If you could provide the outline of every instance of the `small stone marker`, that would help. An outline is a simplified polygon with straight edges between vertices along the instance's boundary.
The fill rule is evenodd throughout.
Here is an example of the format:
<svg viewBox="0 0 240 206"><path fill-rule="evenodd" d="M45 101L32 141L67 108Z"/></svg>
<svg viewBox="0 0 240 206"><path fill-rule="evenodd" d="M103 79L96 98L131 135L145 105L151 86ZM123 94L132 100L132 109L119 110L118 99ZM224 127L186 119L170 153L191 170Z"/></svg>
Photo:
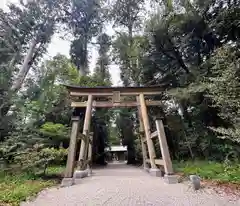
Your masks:
<svg viewBox="0 0 240 206"><path fill-rule="evenodd" d="M190 175L189 178L190 176L190 180L192 184L194 190L199 190L201 185L200 182L201 178L199 176L195 175Z"/></svg>

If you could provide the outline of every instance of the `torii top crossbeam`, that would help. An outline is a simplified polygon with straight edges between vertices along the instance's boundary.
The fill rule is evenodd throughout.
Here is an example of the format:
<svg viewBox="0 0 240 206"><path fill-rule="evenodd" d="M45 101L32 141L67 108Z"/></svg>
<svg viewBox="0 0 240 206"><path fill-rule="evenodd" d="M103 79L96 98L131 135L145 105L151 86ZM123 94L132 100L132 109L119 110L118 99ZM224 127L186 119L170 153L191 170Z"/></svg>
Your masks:
<svg viewBox="0 0 240 206"><path fill-rule="evenodd" d="M134 102L124 101L121 100L121 96L139 96L140 94L145 96L148 95L158 95L162 94L163 90L164 89L159 86L139 87L83 87L77 86L65 85L68 91L69 91L70 97L78 97L89 96L89 95L93 97L109 97L113 100L111 102L105 101L106 102L97 101L93 101L92 106L95 107L132 107L139 106L139 103L135 101ZM88 103L84 102L72 101L71 107L86 107ZM161 104L161 102L159 101L146 101L146 105L149 106L156 106Z"/></svg>
<svg viewBox="0 0 240 206"><path fill-rule="evenodd" d="M90 94L92 94L94 96L111 96L116 92L120 92L121 96L135 96L141 94L141 93L145 95L157 95L162 93L163 89L159 86L139 87L83 87L77 86L65 85L68 90L69 91L71 96L87 96Z"/></svg>

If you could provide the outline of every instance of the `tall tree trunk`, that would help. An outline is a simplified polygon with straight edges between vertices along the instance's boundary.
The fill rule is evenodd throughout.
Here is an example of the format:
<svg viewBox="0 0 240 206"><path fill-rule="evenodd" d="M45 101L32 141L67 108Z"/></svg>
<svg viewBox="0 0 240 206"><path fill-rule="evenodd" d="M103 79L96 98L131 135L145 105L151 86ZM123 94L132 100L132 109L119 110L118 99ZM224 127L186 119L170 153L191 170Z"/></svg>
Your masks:
<svg viewBox="0 0 240 206"><path fill-rule="evenodd" d="M178 107L181 113L181 115L179 116L181 116L183 128L185 140L186 140L186 144L189 150L189 152L191 156L192 159L194 159L194 155L190 142L189 144L189 140L188 137L186 133L186 129L184 123L184 119L188 122L188 126L191 127L192 125L191 120L188 113L186 109L181 102L178 102Z"/></svg>
<svg viewBox="0 0 240 206"><path fill-rule="evenodd" d="M88 67L88 54L87 50L88 46L88 36L86 33L84 36L84 49L83 49L85 53L84 56L84 61L79 70L79 75L82 76L86 76L88 72L87 73Z"/></svg>
<svg viewBox="0 0 240 206"><path fill-rule="evenodd" d="M32 61L31 61L34 55L34 52L36 48L37 44L37 40L34 38L31 43L26 56L25 56L23 64L19 71L17 76L11 88L12 92L18 92L21 87L25 79L25 78L29 71L31 66Z"/></svg>
<svg viewBox="0 0 240 206"><path fill-rule="evenodd" d="M19 71L17 76L15 80L12 85L11 89L9 93L9 99L11 99L12 95L18 92L20 89L25 79L26 75L27 75L32 64L34 59L36 58L35 50L37 45L37 40L35 39L33 39L31 43L26 56L25 56L23 64ZM8 102L3 105L1 105L0 112L0 114L2 117L6 115L11 108L12 104L11 102ZM10 65L12 68L14 64L16 59L14 58L13 58L10 63Z"/></svg>

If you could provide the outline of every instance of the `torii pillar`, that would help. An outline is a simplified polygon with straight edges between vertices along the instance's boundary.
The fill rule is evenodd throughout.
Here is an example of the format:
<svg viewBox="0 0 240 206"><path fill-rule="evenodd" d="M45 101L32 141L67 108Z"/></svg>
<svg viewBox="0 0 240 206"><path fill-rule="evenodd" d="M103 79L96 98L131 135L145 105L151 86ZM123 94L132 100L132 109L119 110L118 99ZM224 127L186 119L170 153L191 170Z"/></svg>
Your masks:
<svg viewBox="0 0 240 206"><path fill-rule="evenodd" d="M152 176L160 176L161 178L162 174L161 171L158 169L155 163L156 154L153 141L152 142L151 135L150 126L149 121L146 104L144 96L144 94L140 94L139 97L140 104L142 117L145 133L148 148L149 156L150 160L151 168L149 171Z"/></svg>
<svg viewBox="0 0 240 206"><path fill-rule="evenodd" d="M87 104L85 116L83 130L83 135L87 136L86 140L83 140L82 138L81 143L80 150L78 162L78 167L74 174L74 178L76 179L81 178L88 176L88 171L86 167L87 165L87 156L89 144L89 135L90 125L92 113L92 107L93 99L93 95L89 94Z"/></svg>
<svg viewBox="0 0 240 206"><path fill-rule="evenodd" d="M147 161L147 150L146 145L144 141L144 130L142 116L141 112L141 108L142 107L138 106L138 114L139 124L140 140L142 151L143 162L143 166L144 170L148 170ZM136 99L138 103L140 103L139 98L137 95Z"/></svg>
<svg viewBox="0 0 240 206"><path fill-rule="evenodd" d="M69 186L73 185L74 181L73 180L73 175L75 163L76 147L77 141L77 137L79 130L79 124L80 118L76 116L74 117L72 117L72 128L71 132L70 141L68 149L68 154L66 168L63 180L61 186Z"/></svg>

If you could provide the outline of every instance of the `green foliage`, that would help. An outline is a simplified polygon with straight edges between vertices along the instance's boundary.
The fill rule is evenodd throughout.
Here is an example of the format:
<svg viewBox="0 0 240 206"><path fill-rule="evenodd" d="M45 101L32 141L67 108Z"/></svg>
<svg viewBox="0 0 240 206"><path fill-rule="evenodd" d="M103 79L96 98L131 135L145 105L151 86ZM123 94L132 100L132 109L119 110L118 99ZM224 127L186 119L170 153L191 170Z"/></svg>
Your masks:
<svg viewBox="0 0 240 206"><path fill-rule="evenodd" d="M240 142L240 132L239 128L240 124L239 117L240 119L240 99L239 95L240 91L240 73L239 64L240 66L239 50L236 51L235 46L234 48L227 46L221 48L217 50L215 54L209 61L211 74L206 78L206 86L208 90L208 95L213 101L213 106L221 109L218 115L226 121L228 121L231 126L227 128L213 128L213 130L219 133L219 137L224 138L228 138L233 141Z"/></svg>
<svg viewBox="0 0 240 206"><path fill-rule="evenodd" d="M136 136L134 130L134 118L133 116L135 112L128 109L121 109L116 113L116 117L115 122L117 127L118 133L119 138L122 140L122 144L126 146L127 146L128 151L128 155L127 160L128 164L135 164L136 159L135 146L135 142Z"/></svg>
<svg viewBox="0 0 240 206"><path fill-rule="evenodd" d="M41 126L42 123L49 121L49 122L60 123L65 125L69 124L69 121L72 110L70 106L69 98L66 98L67 94L67 89L61 84L79 84L80 80L77 69L71 62L68 58L62 55L57 55L50 60L46 60L41 66L41 67L35 70L35 77L34 81L29 81L28 88L22 95L22 99L19 103L24 102L24 107L18 105L22 110L23 114L23 118L26 117L31 120L32 124L36 125Z"/></svg>
<svg viewBox="0 0 240 206"><path fill-rule="evenodd" d="M144 69L141 75L141 83L145 85L160 85L167 90L162 96L165 105L160 110L150 109L151 114L162 116L166 125L165 130L167 134L168 141L173 158L179 159L192 158L203 158L221 160L233 155L239 158L239 100L238 96L239 90L239 57L238 32L236 32L239 13L239 3L230 1L225 5L215 1L180 1L173 4L172 1L165 2L163 12L154 13L146 23L146 37L149 41L149 48L143 60ZM231 19L231 23L224 24ZM223 16L228 16L227 21ZM228 31L224 29L228 27Z"/></svg>
<svg viewBox="0 0 240 206"><path fill-rule="evenodd" d="M61 148L61 144L67 149L69 138L70 119L73 111L64 84L71 84L84 87L111 86L109 67L111 63L109 51L112 48L111 55L112 59L119 67L121 71L121 78L124 86L137 86L160 85L165 90L160 97L163 103L160 107L149 109L149 117L152 131L156 130L152 116L162 116L170 150L173 159L202 159L226 161L240 158L239 132L239 111L240 105L239 92L239 32L240 6L239 1L228 1L224 3L220 1L161 1L160 8L155 11L150 9L150 15L145 15L142 19L142 13L147 14L143 7L144 1L140 0L122 0L106 2L95 0L54 0L50 0L21 2L21 6L10 4L8 13L0 10L0 71L0 158L4 163L4 167L30 171L42 169L46 170L48 164L60 164L66 160L66 150ZM139 139L137 110L121 109L115 112L107 109L96 109L93 114L92 127L94 134L94 154L103 154L105 146L110 143L117 143L120 139L128 148L128 160L133 163L135 159L141 159L141 145ZM51 59L40 61L54 33L65 25L73 36L70 52L70 59L62 55L57 55ZM237 180L239 167L213 163L212 166L197 166L193 168L186 166L185 173L195 172L205 177L221 179L220 172L225 171L222 179L233 181ZM98 46L99 57L93 74L89 74L89 44ZM111 37L103 31L108 23L113 23L113 27L121 30ZM100 155L98 162L104 163L104 155ZM108 99L98 97L98 101L108 101ZM156 153L160 155L159 147L156 143ZM79 113L84 116L84 109L79 109ZM113 123L117 124L117 128L111 128ZM157 97L148 97L153 100Z"/></svg>
<svg viewBox="0 0 240 206"><path fill-rule="evenodd" d="M21 155L15 157L15 160L14 160L16 164L20 164L21 166L20 168L24 171L32 172L37 171L44 169L44 175L46 171L46 170L49 165L59 165L65 161L66 161L67 155L67 151L66 149L62 149L46 148L41 149L41 146L35 145L35 148L31 150L28 150L28 152Z"/></svg>
<svg viewBox="0 0 240 206"><path fill-rule="evenodd" d="M51 122L47 122L41 126L40 131L44 136L54 137L52 138L57 137L63 139L68 138L68 127L67 129L64 125L60 124L55 124Z"/></svg>
<svg viewBox="0 0 240 206"><path fill-rule="evenodd" d="M10 174L2 174L1 172L0 177L0 204L3 205L11 205L16 206L20 204L20 202L21 202L34 195L35 195L43 189L49 187L56 185L58 183L59 179L50 179L52 180L43 179L44 176L40 176L36 174L23 173L19 174L12 175ZM47 171L48 176L49 175L54 175L59 177L60 178L64 169L65 168L57 166L59 167L49 167Z"/></svg>
<svg viewBox="0 0 240 206"><path fill-rule="evenodd" d="M121 74L121 78L123 82L126 86L130 84L133 85L139 85L140 83L141 76L144 71L144 57L145 53L149 47L149 43L148 39L145 38L145 36L141 36L137 35L133 37L128 37L130 36L126 33L121 32L123 33L119 33L116 39L113 43L114 52L112 56L114 61L120 65ZM131 42L131 44L128 43Z"/></svg>
<svg viewBox="0 0 240 206"><path fill-rule="evenodd" d="M47 162L47 164L52 164L59 165L64 162L65 162L67 158L67 154L68 154L66 149L61 148L59 149L49 148L45 148L40 151L40 158L45 159Z"/></svg>
<svg viewBox="0 0 240 206"><path fill-rule="evenodd" d="M89 44L93 37L97 36L97 34L101 31L102 25L102 17L101 12L100 1L96 0L84 0L80 1L76 0L72 0L71 12L68 16L67 20L68 24L72 30L75 38L72 42L70 51L71 59L78 69L81 75L85 75L89 73L88 62L88 50Z"/></svg>
<svg viewBox="0 0 240 206"><path fill-rule="evenodd" d="M107 34L103 33L98 38L99 49L98 54L99 52L99 57L97 61L97 65L95 69L94 77L104 82L105 80L110 86L111 84L111 78L108 67L110 63L108 52L110 47L111 41L110 43L110 38Z"/></svg>
<svg viewBox="0 0 240 206"><path fill-rule="evenodd" d="M215 162L197 161L193 162L189 161L186 162L182 161L183 162L176 163L174 164L175 170L182 173L187 176L193 174L199 175L201 178L215 180L219 182L228 182L240 184L240 164L238 163L221 163Z"/></svg>
<svg viewBox="0 0 240 206"><path fill-rule="evenodd" d="M25 150L27 151L26 153L22 153L14 157L14 163L21 166L23 170L27 170L29 171L40 168L40 167L44 167L45 164L47 164L47 162L52 160L50 155L46 156L44 152L42 152L43 148L44 145L34 145L34 147L33 149L29 149Z"/></svg>
<svg viewBox="0 0 240 206"><path fill-rule="evenodd" d="M119 1L115 0L110 4L111 8L109 14L110 19L114 21L114 26L126 27L127 28L132 32L133 29L140 25L140 12L142 8L144 1L142 0L121 0Z"/></svg>
<svg viewBox="0 0 240 206"><path fill-rule="evenodd" d="M110 145L119 145L120 143L120 138L118 137L117 128L116 126L111 126L109 129L108 134L109 132L109 136L108 141Z"/></svg>
<svg viewBox="0 0 240 206"><path fill-rule="evenodd" d="M95 78L95 77L94 73L91 77L90 75L88 76L81 76L79 86L81 86L86 87L86 86L90 87L105 86L109 86L109 82L107 81L101 81L103 80L99 78Z"/></svg>
<svg viewBox="0 0 240 206"><path fill-rule="evenodd" d="M13 171L15 167L18 170L26 170L30 171L44 167L46 168L49 164L62 163L66 158L67 154L66 149L58 149L69 137L67 128L60 124L46 123L38 130L34 130L27 128L23 130L18 130L14 132L8 137L5 140L1 145L0 149L1 159L5 164L3 169L10 169L13 165ZM52 149L46 147L55 147L56 149L52 148Z"/></svg>

